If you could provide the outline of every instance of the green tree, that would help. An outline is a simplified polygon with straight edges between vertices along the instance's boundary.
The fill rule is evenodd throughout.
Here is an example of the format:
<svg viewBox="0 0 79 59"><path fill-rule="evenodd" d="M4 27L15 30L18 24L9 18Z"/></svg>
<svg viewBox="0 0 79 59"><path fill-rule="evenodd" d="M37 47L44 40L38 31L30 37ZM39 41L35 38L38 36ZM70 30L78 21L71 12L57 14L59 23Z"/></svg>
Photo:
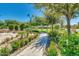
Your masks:
<svg viewBox="0 0 79 59"><path fill-rule="evenodd" d="M0 20L0 27L1 29L4 28L6 27L3 25L5 25L3 21Z"/></svg>
<svg viewBox="0 0 79 59"><path fill-rule="evenodd" d="M52 10L51 15L52 13L55 17L55 14L52 12L56 12L54 13L61 15L59 16L63 16L63 14L66 18L67 23L67 27L68 35L71 33L70 29L71 25L70 27L70 21L73 17L74 18L78 16L77 13L78 15L79 6L78 8L79 4L75 3L76 4L69 3L71 4L65 3L61 4L36 4L37 9L38 8L43 7L41 8L45 8L46 11L48 8L49 11Z"/></svg>
<svg viewBox="0 0 79 59"><path fill-rule="evenodd" d="M20 26L16 25L15 28L15 30L18 30L18 27Z"/></svg>
<svg viewBox="0 0 79 59"><path fill-rule="evenodd" d="M79 23L78 21L77 27L79 30Z"/></svg>
<svg viewBox="0 0 79 59"><path fill-rule="evenodd" d="M14 29L14 25L9 25L8 27L10 28L8 29L12 31Z"/></svg>
<svg viewBox="0 0 79 59"><path fill-rule="evenodd" d="M70 35L71 31L70 30L71 26L70 25L70 20L73 18L77 17L78 15L79 6L78 8L79 4L74 3L76 4L74 4L70 3L72 4L65 3L63 4L56 4L56 8L57 12L58 12L65 16L66 18L67 23L67 27L68 35Z"/></svg>
<svg viewBox="0 0 79 59"><path fill-rule="evenodd" d="M53 35L54 30L53 32L54 27L53 29L54 24L57 24L59 21L59 17L60 19L61 14L57 13L57 10L55 8L55 4L51 4L49 3L47 4L36 4L35 7L38 8L42 9L43 7L44 11L42 11L45 16L45 17L48 21L48 24L51 25L52 32L51 35ZM55 28L55 30L56 30L56 29Z"/></svg>
<svg viewBox="0 0 79 59"><path fill-rule="evenodd" d="M20 30L24 30L25 28L25 24L21 24L20 26Z"/></svg>
<svg viewBox="0 0 79 59"><path fill-rule="evenodd" d="M20 22L19 22L15 20L5 20L4 22L6 27L9 28L9 26L11 26L13 27L14 30L16 28L14 27L13 26L18 25L19 25ZM10 28L11 28L11 27L10 27Z"/></svg>

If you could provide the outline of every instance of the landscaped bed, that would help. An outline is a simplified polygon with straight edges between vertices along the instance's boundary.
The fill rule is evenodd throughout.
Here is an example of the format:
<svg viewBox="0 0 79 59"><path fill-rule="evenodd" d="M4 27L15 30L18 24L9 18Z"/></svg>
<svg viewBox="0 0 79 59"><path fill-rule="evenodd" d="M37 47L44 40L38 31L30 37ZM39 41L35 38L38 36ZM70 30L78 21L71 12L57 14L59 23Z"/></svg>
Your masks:
<svg viewBox="0 0 79 59"><path fill-rule="evenodd" d="M27 36L23 37L20 38L20 39L10 42L12 43L7 44L7 46L3 47L0 48L0 55L3 56L7 56L13 53L17 50L21 48L26 45L38 36L38 34L36 33L31 33L33 34L29 34L27 38ZM22 33L21 33L22 35L24 34Z"/></svg>
<svg viewBox="0 0 79 59"><path fill-rule="evenodd" d="M59 34L59 32L55 33L57 32L53 32L56 34L53 36L52 35L51 42L50 47L49 47L47 52L48 54L48 56L59 56L57 55L66 56L79 56L79 33L77 32L75 32L68 36L66 32L64 31L60 32ZM59 54L58 55L58 53L59 53Z"/></svg>

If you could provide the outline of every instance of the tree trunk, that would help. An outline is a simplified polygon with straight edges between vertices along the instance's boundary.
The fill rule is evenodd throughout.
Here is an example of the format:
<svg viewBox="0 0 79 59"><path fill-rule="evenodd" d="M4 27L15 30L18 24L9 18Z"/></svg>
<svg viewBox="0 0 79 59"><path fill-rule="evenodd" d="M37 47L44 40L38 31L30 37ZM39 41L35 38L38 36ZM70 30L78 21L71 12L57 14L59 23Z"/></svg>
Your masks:
<svg viewBox="0 0 79 59"><path fill-rule="evenodd" d="M70 24L71 16L69 13L69 4L66 4L67 11L66 15L67 21L67 27L68 37L71 33L70 28L71 28Z"/></svg>
<svg viewBox="0 0 79 59"><path fill-rule="evenodd" d="M53 34L53 30L54 28L53 27L54 23L52 19L52 29L51 27L52 31L52 36Z"/></svg>
<svg viewBox="0 0 79 59"><path fill-rule="evenodd" d="M67 31L69 36L71 33L70 28L71 28L70 24L70 20L67 16Z"/></svg>

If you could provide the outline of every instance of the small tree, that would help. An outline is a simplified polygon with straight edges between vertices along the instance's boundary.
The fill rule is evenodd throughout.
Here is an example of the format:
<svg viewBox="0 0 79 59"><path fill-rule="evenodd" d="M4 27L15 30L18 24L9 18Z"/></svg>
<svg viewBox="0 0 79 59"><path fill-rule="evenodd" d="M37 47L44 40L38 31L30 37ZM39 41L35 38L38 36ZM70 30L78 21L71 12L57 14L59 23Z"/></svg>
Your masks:
<svg viewBox="0 0 79 59"><path fill-rule="evenodd" d="M25 24L21 24L20 26L20 30L24 30L25 26Z"/></svg>
<svg viewBox="0 0 79 59"><path fill-rule="evenodd" d="M15 29L16 30L18 30L18 26L16 24Z"/></svg>
<svg viewBox="0 0 79 59"><path fill-rule="evenodd" d="M11 30L11 32L14 28L14 26L13 25L9 25L9 30Z"/></svg>

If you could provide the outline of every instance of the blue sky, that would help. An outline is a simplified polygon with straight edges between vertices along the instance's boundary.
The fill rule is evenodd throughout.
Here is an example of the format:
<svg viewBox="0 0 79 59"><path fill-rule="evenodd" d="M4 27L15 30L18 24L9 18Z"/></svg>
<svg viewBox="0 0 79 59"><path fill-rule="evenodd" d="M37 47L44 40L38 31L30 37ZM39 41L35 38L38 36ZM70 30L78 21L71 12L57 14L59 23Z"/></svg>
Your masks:
<svg viewBox="0 0 79 59"><path fill-rule="evenodd" d="M70 23L71 25L78 24L79 20L79 17L76 18L72 19L71 18ZM63 24L67 24L67 22L65 18L64 17L65 20L64 21L65 23Z"/></svg>
<svg viewBox="0 0 79 59"><path fill-rule="evenodd" d="M23 21L24 22L29 20L29 18L27 16L28 13L32 15L33 14L36 16L42 16L43 14L39 11L41 10L36 9L33 4L26 4L22 3L24 4L20 3L19 4L17 3L12 3L14 4L10 3L3 3L1 4L0 5L0 20L10 19L14 20Z"/></svg>
<svg viewBox="0 0 79 59"><path fill-rule="evenodd" d="M71 25L76 24L79 22L79 17L76 18L71 20Z"/></svg>
<svg viewBox="0 0 79 59"><path fill-rule="evenodd" d="M43 14L39 11L41 10L39 10L35 8L34 9L34 4L20 3L0 3L0 20L11 19L12 20L16 20L24 22L29 20L29 18L27 16L28 12L30 14L34 14L36 16L43 16ZM79 23L79 17L71 20L71 25L76 24L78 21Z"/></svg>

